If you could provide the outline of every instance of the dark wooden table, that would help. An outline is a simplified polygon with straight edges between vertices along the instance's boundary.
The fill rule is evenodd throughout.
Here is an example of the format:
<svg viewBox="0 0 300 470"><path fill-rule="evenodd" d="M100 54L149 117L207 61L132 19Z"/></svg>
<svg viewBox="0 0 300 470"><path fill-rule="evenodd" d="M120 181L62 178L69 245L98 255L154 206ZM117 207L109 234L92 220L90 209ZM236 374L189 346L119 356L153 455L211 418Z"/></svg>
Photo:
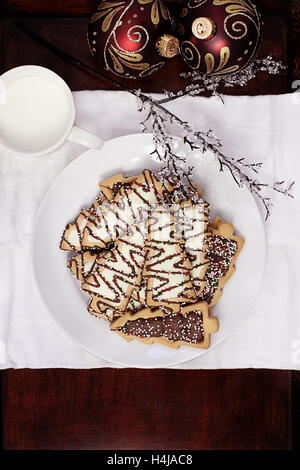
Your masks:
<svg viewBox="0 0 300 470"><path fill-rule="evenodd" d="M3 449L283 449L300 448L298 429L300 413L299 405L300 381L296 373L283 371L261 370L232 370L224 371L107 369L93 370L24 370L1 371ZM77 69L51 54L15 27L12 18L17 16L41 35L92 64L85 40L88 16L98 3L92 0L50 1L26 0L2 0L0 14L0 73L14 66L30 63L50 67L67 81L73 90L98 88L109 89L110 85ZM291 2L286 0L256 0L256 4L264 11L265 31L260 57L272 52L274 57L290 63L294 60L288 54L288 36ZM177 90L183 85L177 75L183 69L180 60L175 59L166 66L162 72L149 79L129 84L145 91ZM290 90L290 74L286 73L276 77L264 74L244 88L231 91L237 94L257 94L284 93Z"/></svg>

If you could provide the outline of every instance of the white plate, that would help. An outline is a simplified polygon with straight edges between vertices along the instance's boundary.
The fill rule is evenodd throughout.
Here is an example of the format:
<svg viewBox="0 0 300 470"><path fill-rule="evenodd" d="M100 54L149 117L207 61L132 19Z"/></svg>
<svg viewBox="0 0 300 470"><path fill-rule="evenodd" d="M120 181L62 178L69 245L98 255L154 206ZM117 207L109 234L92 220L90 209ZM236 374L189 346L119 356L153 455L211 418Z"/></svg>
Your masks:
<svg viewBox="0 0 300 470"><path fill-rule="evenodd" d="M60 238L66 224L74 219L81 208L90 206L96 195L99 181L123 171L126 175L135 175L146 168L155 169L160 166L149 155L153 149L151 134L125 136L108 141L100 151L89 150L69 165L57 179L44 199L37 216L33 244L33 261L37 282L45 302L52 315L68 334L85 349L104 359L118 364L135 367L150 368L171 366L188 361L207 352L193 348L182 347L178 350L155 344L151 346L145 345L135 340L128 343L118 335L110 332L108 322L89 315L87 311L88 295L81 291L79 283L65 265L68 254L59 249ZM257 295L262 280L265 258L265 242L264 225L257 206L249 190L239 188L228 172L220 173L218 164L212 156L208 154L204 157L197 151L192 152L180 140L178 144L184 149L188 162L194 166L194 181L200 185L204 196L211 204L211 216L218 215L234 225L237 233L245 238L245 245L236 263L237 271L225 286L223 295L212 312L220 319L220 330L211 336L211 345L210 350L227 338L248 313Z"/></svg>

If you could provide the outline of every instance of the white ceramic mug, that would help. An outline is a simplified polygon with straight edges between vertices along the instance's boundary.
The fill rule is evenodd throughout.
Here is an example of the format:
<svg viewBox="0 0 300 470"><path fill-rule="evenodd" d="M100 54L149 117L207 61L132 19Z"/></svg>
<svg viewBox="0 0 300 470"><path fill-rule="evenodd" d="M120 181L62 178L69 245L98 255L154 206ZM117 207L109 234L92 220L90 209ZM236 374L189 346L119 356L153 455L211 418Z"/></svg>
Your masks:
<svg viewBox="0 0 300 470"><path fill-rule="evenodd" d="M75 142L87 147L98 150L103 146L104 142L101 138L75 125L75 109L73 97L70 89L61 77L52 71L44 67L27 65L14 68L3 74L0 78L0 142L6 147L16 152L31 156L39 156L54 151L67 140Z"/></svg>

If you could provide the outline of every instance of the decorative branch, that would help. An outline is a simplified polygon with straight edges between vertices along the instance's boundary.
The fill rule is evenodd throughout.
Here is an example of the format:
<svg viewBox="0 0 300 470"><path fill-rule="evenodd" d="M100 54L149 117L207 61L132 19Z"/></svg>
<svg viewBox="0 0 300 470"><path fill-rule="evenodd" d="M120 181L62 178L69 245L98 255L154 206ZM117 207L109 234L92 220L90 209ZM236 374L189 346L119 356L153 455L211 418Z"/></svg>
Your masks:
<svg viewBox="0 0 300 470"><path fill-rule="evenodd" d="M253 60L249 65L240 71L234 74L226 76L219 75L219 76L201 74L197 71L187 72L180 75L183 78L188 80L188 83L183 90L176 93L165 91L165 97L158 102L161 104L165 104L169 102L185 96L197 96L206 91L210 91L212 96L218 96L224 104L222 95L218 91L221 85L226 88L238 87L238 86L242 87L248 84L248 82L256 78L257 74L261 72L266 72L272 75L276 75L282 73L287 67L283 65L281 61L275 61L271 55L270 55L265 58Z"/></svg>
<svg viewBox="0 0 300 470"><path fill-rule="evenodd" d="M287 184L283 181L272 183L260 182L257 178L262 167L263 163L249 162L243 157L236 158L224 154L221 141L216 137L211 129L206 132L196 130L187 122L182 120L172 112L162 105L162 101L158 101L151 97L137 93L139 111L145 113L146 117L141 123L144 130L152 130L155 149L153 153L156 159L162 163L162 168L157 172L157 176L168 181L175 186L174 197L174 202L191 197L195 202L199 196L197 192L192 186L192 176L193 168L187 165L184 155L177 152L172 138L167 134L166 127L167 123L175 124L179 129L184 141L192 150L197 149L204 153L210 150L219 163L221 171L228 170L239 187L247 186L251 192L259 199L265 209L266 219L271 215L272 202L268 193L274 191L293 199L292 191L294 186L294 182ZM258 64L262 65L260 70L266 70L270 73L278 73L283 66L275 62L270 57L256 61L256 65L251 67L251 75L253 79L258 70ZM233 83L232 76L228 82ZM195 76L193 71L191 75Z"/></svg>

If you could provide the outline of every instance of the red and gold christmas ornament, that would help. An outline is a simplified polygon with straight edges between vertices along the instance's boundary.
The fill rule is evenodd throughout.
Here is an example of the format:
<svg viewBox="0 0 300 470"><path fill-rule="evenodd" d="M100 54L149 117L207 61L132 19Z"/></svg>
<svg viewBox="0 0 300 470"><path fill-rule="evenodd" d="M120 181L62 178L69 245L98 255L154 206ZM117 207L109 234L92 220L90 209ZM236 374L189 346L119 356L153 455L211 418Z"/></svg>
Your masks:
<svg viewBox="0 0 300 470"><path fill-rule="evenodd" d="M172 21L167 8L162 0L136 0L108 1L101 1L95 14L91 17L88 34L90 49L95 59L101 66L117 75L130 79L149 76L163 66L168 58L173 57L179 53L179 40L172 35Z"/></svg>
<svg viewBox="0 0 300 470"><path fill-rule="evenodd" d="M260 43L262 32L262 23L261 18L255 6L248 0L189 0L180 13L179 26L179 31L182 36L180 46L181 54L186 63L193 69L199 70L200 73L217 76L233 74L244 68L254 58Z"/></svg>

